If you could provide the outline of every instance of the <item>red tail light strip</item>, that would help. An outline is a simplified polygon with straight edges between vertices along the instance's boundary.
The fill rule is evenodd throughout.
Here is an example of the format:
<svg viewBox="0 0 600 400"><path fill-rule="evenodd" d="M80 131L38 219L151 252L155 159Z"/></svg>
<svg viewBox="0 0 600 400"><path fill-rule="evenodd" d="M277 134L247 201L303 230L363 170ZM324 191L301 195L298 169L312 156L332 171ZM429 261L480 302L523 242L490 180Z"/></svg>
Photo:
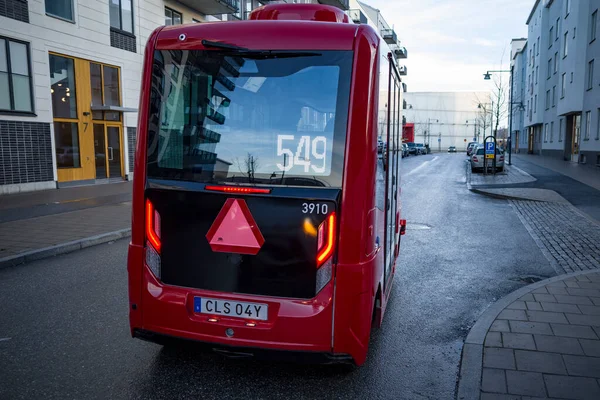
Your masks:
<svg viewBox="0 0 600 400"><path fill-rule="evenodd" d="M157 252L160 253L161 249L161 245L160 236L156 233L155 226L156 228L155 222L157 222L157 218L155 218L155 210L153 205L150 200L146 200L146 213L145 217L146 235L147 239Z"/></svg>
<svg viewBox="0 0 600 400"><path fill-rule="evenodd" d="M326 227L327 230L325 243L322 249L318 252L317 257L317 266L319 267L325 261L333 254L336 223L335 212L330 214L325 222L327 226Z"/></svg>
<svg viewBox="0 0 600 400"><path fill-rule="evenodd" d="M230 186L212 185L205 186L205 190L216 191L228 193L252 194L267 194L271 192L271 189L254 188Z"/></svg>

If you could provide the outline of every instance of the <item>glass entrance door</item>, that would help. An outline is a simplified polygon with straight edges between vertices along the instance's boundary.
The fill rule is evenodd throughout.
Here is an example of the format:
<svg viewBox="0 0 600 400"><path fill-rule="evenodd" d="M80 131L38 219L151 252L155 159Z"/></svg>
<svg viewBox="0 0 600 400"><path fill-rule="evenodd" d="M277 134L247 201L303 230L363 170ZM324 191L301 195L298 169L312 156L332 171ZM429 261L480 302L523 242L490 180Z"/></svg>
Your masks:
<svg viewBox="0 0 600 400"><path fill-rule="evenodd" d="M94 145L95 153L96 179L117 178L123 176L122 166L121 135L121 127L118 125L109 125L102 123L94 123Z"/></svg>
<svg viewBox="0 0 600 400"><path fill-rule="evenodd" d="M122 161L121 142L121 137L120 126L107 126L106 130L107 144L107 157L108 163L109 177L118 177L122 176Z"/></svg>
<svg viewBox="0 0 600 400"><path fill-rule="evenodd" d="M106 153L105 127L104 124L98 124L94 123L94 143L95 157L96 175L96 179L103 179L108 177Z"/></svg>

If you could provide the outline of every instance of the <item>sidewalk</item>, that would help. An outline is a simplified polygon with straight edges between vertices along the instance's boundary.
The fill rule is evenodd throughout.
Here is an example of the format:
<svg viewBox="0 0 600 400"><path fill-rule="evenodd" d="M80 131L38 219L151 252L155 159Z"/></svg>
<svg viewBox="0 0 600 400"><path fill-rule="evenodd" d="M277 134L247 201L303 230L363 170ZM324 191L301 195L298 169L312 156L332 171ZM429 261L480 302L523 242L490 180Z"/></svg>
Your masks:
<svg viewBox="0 0 600 400"><path fill-rule="evenodd" d="M80 187L0 196L0 268L63 253L129 236L131 220L131 181L123 183Z"/></svg>
<svg viewBox="0 0 600 400"><path fill-rule="evenodd" d="M544 398L565 399L600 399L600 272L584 271L555 277L521 288L495 303L480 317L469 333L463 348L457 399L507 400L512 399L520 400Z"/></svg>
<svg viewBox="0 0 600 400"><path fill-rule="evenodd" d="M513 160L521 160L532 163L569 177L594 188L600 191L600 168L593 165L584 165L548 157L526 154L513 154L512 156Z"/></svg>

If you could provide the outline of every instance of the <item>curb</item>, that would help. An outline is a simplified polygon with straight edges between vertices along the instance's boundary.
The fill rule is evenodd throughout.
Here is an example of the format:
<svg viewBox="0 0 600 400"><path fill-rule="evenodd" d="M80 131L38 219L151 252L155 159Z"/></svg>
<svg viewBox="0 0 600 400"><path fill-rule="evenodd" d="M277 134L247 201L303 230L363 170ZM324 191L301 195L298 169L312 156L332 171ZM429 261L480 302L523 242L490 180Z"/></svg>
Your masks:
<svg viewBox="0 0 600 400"><path fill-rule="evenodd" d="M516 300L532 291L541 287L557 281L561 281L575 276L598 273L598 270L588 270L559 275L522 287L500 299L487 308L472 327L464 343L459 370L458 383L458 387L456 399L462 400L471 399L480 399L482 368L483 370L483 350L485 338L492 324L501 311Z"/></svg>
<svg viewBox="0 0 600 400"><path fill-rule="evenodd" d="M58 255L72 252L97 245L131 236L131 228L127 228L120 230L106 233L77 240L39 249L33 250L12 256L0 258L0 269L18 265L32 261L38 260Z"/></svg>

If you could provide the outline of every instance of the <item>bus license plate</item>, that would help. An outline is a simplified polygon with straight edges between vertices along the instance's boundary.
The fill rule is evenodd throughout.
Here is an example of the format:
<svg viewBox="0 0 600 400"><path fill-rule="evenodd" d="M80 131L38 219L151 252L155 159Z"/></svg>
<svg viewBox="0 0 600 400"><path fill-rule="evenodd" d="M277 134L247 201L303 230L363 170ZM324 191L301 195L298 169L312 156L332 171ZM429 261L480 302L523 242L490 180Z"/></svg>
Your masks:
<svg viewBox="0 0 600 400"><path fill-rule="evenodd" d="M268 305L259 303L251 303L234 301L201 297L194 297L194 312L203 314L220 315L249 319L262 320L264 321L268 319Z"/></svg>

